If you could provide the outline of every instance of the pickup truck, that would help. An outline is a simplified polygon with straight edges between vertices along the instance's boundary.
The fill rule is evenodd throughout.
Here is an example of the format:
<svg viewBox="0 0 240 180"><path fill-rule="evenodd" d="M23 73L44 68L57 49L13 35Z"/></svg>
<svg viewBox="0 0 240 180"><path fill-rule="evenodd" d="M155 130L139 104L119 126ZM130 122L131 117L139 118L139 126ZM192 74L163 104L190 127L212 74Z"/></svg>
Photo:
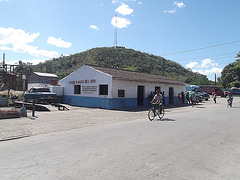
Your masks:
<svg viewBox="0 0 240 180"><path fill-rule="evenodd" d="M35 99L35 103L42 102L52 102L56 100L56 93L51 93L49 89L48 88L36 87L37 88L32 88L26 93L24 93L24 101L28 102L32 101L32 103Z"/></svg>

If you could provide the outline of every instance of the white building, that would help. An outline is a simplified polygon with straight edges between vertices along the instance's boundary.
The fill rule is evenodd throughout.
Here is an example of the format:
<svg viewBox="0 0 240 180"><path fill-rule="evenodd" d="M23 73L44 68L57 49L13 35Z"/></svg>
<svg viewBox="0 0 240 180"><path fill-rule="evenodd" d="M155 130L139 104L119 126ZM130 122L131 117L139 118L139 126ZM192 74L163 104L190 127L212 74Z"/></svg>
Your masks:
<svg viewBox="0 0 240 180"><path fill-rule="evenodd" d="M178 93L185 92L186 88L186 84L163 76L149 74L115 69L106 68L94 66L90 66L84 65L63 79L59 81L60 85L64 86L64 94L63 99L64 103L72 105L88 107L96 107L110 109L124 108L128 107L147 106L149 105L149 97L150 93L155 91L156 89L160 89L160 91L164 92L165 100L166 104L177 104L177 97Z"/></svg>

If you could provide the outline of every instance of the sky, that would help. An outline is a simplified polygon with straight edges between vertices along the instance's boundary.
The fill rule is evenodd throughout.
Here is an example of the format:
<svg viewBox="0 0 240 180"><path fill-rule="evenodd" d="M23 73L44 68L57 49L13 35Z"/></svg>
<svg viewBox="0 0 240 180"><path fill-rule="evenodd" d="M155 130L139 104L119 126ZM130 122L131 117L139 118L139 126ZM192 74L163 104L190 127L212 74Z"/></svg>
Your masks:
<svg viewBox="0 0 240 180"><path fill-rule="evenodd" d="M239 21L240 15L240 0L182 0L178 1L172 0L0 0L0 60L3 58L1 54L6 53L6 63L11 64L15 64L20 60L34 64L62 56L67 56L72 54L79 53L97 47L111 47L117 45L155 55L174 61L191 70L206 75L210 80L214 80L215 74L220 77L222 69L227 65L236 60L236 56L240 50L240 25ZM117 42L115 37L117 31Z"/></svg>

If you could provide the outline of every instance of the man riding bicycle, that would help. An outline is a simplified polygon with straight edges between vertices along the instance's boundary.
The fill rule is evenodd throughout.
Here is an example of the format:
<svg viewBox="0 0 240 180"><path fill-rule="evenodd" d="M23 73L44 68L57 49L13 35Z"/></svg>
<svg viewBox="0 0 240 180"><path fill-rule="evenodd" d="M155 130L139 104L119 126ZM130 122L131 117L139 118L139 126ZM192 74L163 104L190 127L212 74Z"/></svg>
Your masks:
<svg viewBox="0 0 240 180"><path fill-rule="evenodd" d="M162 93L161 95L159 90L157 90L155 96L154 96L152 101L150 102L153 104L154 110L154 116L156 116L156 110L158 109L161 115L162 111L162 101L163 97L162 99Z"/></svg>

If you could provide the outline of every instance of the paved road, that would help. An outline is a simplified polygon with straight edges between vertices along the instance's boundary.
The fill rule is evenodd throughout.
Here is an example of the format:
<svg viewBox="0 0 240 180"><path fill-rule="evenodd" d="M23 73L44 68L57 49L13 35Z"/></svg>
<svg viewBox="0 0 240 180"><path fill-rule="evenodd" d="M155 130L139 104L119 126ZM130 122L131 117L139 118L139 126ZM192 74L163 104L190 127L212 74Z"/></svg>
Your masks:
<svg viewBox="0 0 240 180"><path fill-rule="evenodd" d="M53 180L62 179L128 179L165 179L169 180L188 179L217 179L240 180L240 133L239 129L240 125L240 98L235 98L233 108L226 108L226 99L218 98L215 105L212 100L196 107L187 107L175 109L168 109L164 120L149 122L146 117L146 111L140 112L126 112L99 110L94 110L89 116L90 121L96 120L94 126L84 127L80 126L75 129L63 129L56 125L56 133L52 130L47 133L40 131L33 136L21 139L0 142L0 179L49 179ZM106 114L112 119L112 121L103 119ZM50 126L46 119L46 128ZM106 122L100 124L97 120ZM42 120L39 114L38 121ZM43 121L41 126L40 130L44 125ZM28 126L31 129L34 125ZM72 119L70 124L74 124ZM23 125L26 125L23 119Z"/></svg>

